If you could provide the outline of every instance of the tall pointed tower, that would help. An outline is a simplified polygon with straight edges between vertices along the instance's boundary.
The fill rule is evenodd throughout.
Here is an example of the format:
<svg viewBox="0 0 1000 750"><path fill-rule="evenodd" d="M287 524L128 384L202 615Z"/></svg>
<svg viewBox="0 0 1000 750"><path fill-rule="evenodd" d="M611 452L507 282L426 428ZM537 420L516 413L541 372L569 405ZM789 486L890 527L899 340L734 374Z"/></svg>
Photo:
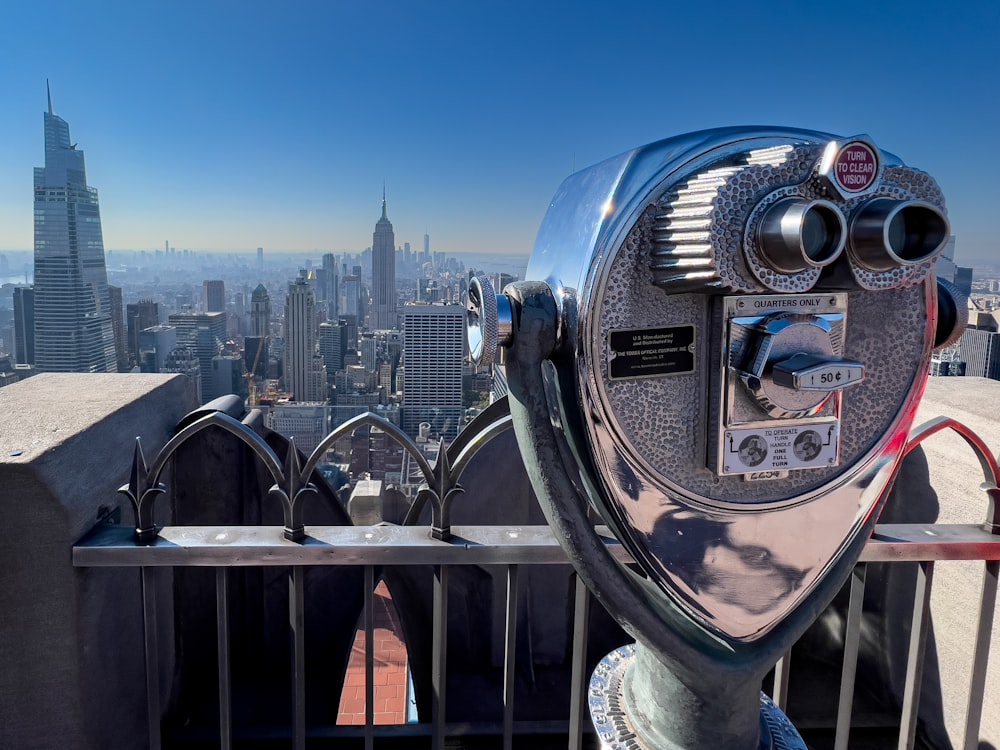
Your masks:
<svg viewBox="0 0 1000 750"><path fill-rule="evenodd" d="M395 247L393 227L387 216L385 189L383 187L382 214L375 226L372 249L373 284L372 291L372 306L373 312L371 324L373 329L380 330L398 329L397 296L395 278Z"/></svg>
<svg viewBox="0 0 1000 750"><path fill-rule="evenodd" d="M48 110L44 116L45 166L34 169L34 313L36 366L42 372L117 372L117 365L97 190L86 184L84 153L71 143L68 124L53 112L51 95L48 91Z"/></svg>

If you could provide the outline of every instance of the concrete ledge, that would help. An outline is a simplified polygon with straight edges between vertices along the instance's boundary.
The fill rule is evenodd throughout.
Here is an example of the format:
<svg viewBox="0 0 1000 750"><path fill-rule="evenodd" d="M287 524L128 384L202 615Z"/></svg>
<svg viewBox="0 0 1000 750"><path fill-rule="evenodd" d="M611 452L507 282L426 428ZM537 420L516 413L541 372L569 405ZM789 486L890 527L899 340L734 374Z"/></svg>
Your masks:
<svg viewBox="0 0 1000 750"><path fill-rule="evenodd" d="M5 522L0 526L0 715L0 748L89 748L145 746L145 696L139 579L136 571L74 569L71 560L72 544L95 524L100 516L120 507L122 524L132 525L132 511L115 490L127 481L136 436L140 436L149 459L171 435L174 423L197 404L189 380L175 375L42 374L0 390L0 504Z"/></svg>

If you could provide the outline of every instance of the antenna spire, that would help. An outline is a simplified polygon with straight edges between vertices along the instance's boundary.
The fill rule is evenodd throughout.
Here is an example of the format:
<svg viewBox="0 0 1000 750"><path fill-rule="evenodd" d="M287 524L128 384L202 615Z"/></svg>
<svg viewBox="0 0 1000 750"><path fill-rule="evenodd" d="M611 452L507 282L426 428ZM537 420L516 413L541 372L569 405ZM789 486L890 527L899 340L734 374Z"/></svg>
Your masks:
<svg viewBox="0 0 1000 750"><path fill-rule="evenodd" d="M387 219L386 195L385 180L383 180L383 189L382 210L381 219Z"/></svg>
<svg viewBox="0 0 1000 750"><path fill-rule="evenodd" d="M46 85L48 102L48 112L51 116L54 114L53 109L51 93L49 81L47 77L46 81Z"/></svg>

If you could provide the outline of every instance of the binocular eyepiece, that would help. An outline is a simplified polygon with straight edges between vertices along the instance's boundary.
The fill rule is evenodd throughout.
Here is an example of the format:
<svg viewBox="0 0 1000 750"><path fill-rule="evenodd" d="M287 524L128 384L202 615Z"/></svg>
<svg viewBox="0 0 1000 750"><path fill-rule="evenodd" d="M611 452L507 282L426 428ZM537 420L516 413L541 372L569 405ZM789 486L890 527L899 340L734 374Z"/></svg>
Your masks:
<svg viewBox="0 0 1000 750"><path fill-rule="evenodd" d="M846 248L851 263L869 272L885 272L934 260L943 249L949 236L949 223L939 208L927 202L875 198L857 208L849 224L842 210L829 200L783 199L768 209L758 228L757 245L762 261L776 272L793 275L809 268L824 268L835 262Z"/></svg>

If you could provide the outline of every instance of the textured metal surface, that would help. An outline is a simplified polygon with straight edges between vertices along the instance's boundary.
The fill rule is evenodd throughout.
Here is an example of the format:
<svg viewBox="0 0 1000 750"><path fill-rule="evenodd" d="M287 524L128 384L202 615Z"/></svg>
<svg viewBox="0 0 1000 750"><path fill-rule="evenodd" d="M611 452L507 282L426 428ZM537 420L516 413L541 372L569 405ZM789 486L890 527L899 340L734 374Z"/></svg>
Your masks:
<svg viewBox="0 0 1000 750"><path fill-rule="evenodd" d="M759 252L758 226L773 205L790 199L828 202L848 217L874 197L944 204L934 180L879 151L879 177L868 191L847 196L832 194L817 176L817 164L835 137L803 131L759 130L702 132L641 148L569 178L559 190L540 231L526 277L545 280L556 297L558 366L574 370L576 391L561 386L544 419L561 412L581 421L585 439L567 435L563 456L586 447L588 480L601 489L589 497L647 574L693 621L730 640L760 639L809 595L859 535L867 534L895 467L926 376L935 302L930 262L895 268L874 276L842 256L827 269L811 266L795 274L776 271ZM725 368L723 354L715 349L720 336L717 299L719 292L819 294L848 290L843 356L866 367L867 379L839 396L830 416L839 422L839 458L824 468L790 472L766 482L746 482L741 475L721 476L705 467L720 409L718 373ZM680 330L694 326L694 369L657 377L608 377L613 331Z"/></svg>

